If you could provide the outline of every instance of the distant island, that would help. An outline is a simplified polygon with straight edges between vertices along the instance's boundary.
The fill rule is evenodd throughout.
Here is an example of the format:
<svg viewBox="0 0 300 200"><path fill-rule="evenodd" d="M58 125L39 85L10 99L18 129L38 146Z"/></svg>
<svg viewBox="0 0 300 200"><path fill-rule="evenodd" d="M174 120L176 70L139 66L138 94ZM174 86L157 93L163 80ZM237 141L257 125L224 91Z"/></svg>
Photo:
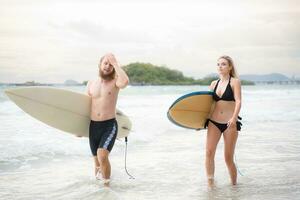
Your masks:
<svg viewBox="0 0 300 200"><path fill-rule="evenodd" d="M75 86L86 85L86 83L84 82L80 83L76 81L72 80L67 80L63 83L41 83L33 81L27 81L23 83L0 83L0 85L19 86Z"/></svg>
<svg viewBox="0 0 300 200"><path fill-rule="evenodd" d="M16 86L52 86L56 84L48 83L41 83L33 81L27 81L23 83L0 83L0 85Z"/></svg>
<svg viewBox="0 0 300 200"><path fill-rule="evenodd" d="M194 85L208 85L214 80L218 79L218 73L210 74L205 77L201 79L196 79L192 77L188 77L184 75L181 71L171 69L165 66L157 66L150 63L146 63L134 62L136 63L131 63L122 67L128 75L130 80L130 85ZM240 75L239 78L241 79L242 85L271 84L300 84L300 80L294 77L290 78L282 74L276 73L272 73L270 74L261 75L253 74L248 74ZM27 86L75 86L86 85L87 81L80 82L73 80L68 79L63 83L41 83L33 81L29 81L22 83L0 83L0 85Z"/></svg>
<svg viewBox="0 0 300 200"><path fill-rule="evenodd" d="M64 85L71 86L77 85L81 85L85 83L80 83L74 80L66 80L64 83Z"/></svg>
<svg viewBox="0 0 300 200"><path fill-rule="evenodd" d="M292 79L282 74L276 73L272 73L270 74L260 75L252 74L248 74L242 75L241 74L240 79L244 80L248 80L256 83L257 84L262 84L283 83L287 83L295 81L295 82L298 81L293 77Z"/></svg>
<svg viewBox="0 0 300 200"><path fill-rule="evenodd" d="M202 79L196 79L189 77L184 76L182 72L177 70L172 70L164 66L156 66L150 63L143 63L135 62L137 63L132 63L125 66L123 68L129 76L131 86L132 85L210 85L212 81L217 79L217 76L209 76ZM253 81L242 81L242 85L254 85Z"/></svg>

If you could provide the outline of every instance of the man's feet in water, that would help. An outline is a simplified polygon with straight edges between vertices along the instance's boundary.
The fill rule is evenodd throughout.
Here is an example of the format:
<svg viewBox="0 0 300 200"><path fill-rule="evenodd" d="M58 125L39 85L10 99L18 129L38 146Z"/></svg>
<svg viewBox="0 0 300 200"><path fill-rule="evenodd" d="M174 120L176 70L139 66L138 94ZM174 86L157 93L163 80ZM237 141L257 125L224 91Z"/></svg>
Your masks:
<svg viewBox="0 0 300 200"><path fill-rule="evenodd" d="M95 177L97 180L102 180L102 174L100 170L99 173L98 171Z"/></svg>
<svg viewBox="0 0 300 200"><path fill-rule="evenodd" d="M95 178L98 180L102 180L102 175L100 167L96 167L96 173Z"/></svg>
<svg viewBox="0 0 300 200"><path fill-rule="evenodd" d="M103 185L107 187L109 187L110 179L106 179L102 177L102 175L100 167L96 167L95 171L96 171L95 179L96 178L98 180L102 181Z"/></svg>
<svg viewBox="0 0 300 200"><path fill-rule="evenodd" d="M103 179L103 181L102 181L104 185L104 186L109 187L110 181L110 179Z"/></svg>

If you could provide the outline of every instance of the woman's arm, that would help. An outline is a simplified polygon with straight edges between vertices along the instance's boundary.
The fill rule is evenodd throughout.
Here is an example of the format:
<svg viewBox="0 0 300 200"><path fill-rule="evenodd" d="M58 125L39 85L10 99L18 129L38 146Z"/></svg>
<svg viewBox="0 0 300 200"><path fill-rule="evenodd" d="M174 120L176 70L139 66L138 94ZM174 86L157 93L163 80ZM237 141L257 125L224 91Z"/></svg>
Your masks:
<svg viewBox="0 0 300 200"><path fill-rule="evenodd" d="M215 106L215 101L213 101L213 103L211 107L210 111L208 115L208 118L210 118L214 110ZM215 88L216 81L212 81L210 87L209 85L209 90L212 91L214 91L214 86Z"/></svg>
<svg viewBox="0 0 300 200"><path fill-rule="evenodd" d="M235 107L234 112L232 118L234 118L236 120L238 119L238 115L240 111L241 107L241 81L239 79L235 79L234 82L235 82L233 86L233 89L235 101Z"/></svg>
<svg viewBox="0 0 300 200"><path fill-rule="evenodd" d="M209 90L212 91L213 91L216 83L216 81L212 81L209 87Z"/></svg>

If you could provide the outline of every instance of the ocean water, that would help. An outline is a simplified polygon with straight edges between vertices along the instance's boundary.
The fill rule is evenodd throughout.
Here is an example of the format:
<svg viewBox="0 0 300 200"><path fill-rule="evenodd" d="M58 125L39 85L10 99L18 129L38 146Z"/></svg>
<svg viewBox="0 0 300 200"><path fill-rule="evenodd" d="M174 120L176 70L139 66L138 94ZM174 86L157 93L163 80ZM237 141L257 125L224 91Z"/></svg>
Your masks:
<svg viewBox="0 0 300 200"><path fill-rule="evenodd" d="M242 130L239 135L235 156L239 171L237 186L231 186L223 155L223 140L219 143L216 155L216 187L211 190L207 188L204 164L206 130L196 131L183 129L172 124L166 117L166 112L173 101L185 93L207 89L207 87L199 86L129 86L119 94L118 107L130 117L133 123L133 130L129 137L128 145L127 164L128 171L136 178L131 180L124 171L124 163L125 141L117 140L110 156L112 167L112 179L110 188L104 188L100 182L95 180L93 174L93 162L87 138L78 138L50 127L34 119L26 114L7 98L4 93L5 87L0 88L0 199L122 199L126 200L141 199L265 199L300 199L300 86L294 85L260 85L258 86L243 86L243 100L241 113L243 125ZM66 87L65 89L83 92L85 87Z"/></svg>

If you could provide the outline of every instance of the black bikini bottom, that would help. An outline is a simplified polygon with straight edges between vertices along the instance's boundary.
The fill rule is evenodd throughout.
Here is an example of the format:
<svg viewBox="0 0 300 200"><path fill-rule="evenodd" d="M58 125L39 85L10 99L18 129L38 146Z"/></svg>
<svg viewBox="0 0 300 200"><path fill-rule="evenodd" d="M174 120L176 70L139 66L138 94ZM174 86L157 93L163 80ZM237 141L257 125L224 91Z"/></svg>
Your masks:
<svg viewBox="0 0 300 200"><path fill-rule="evenodd" d="M227 128L227 123L219 123L210 119L207 119L206 124L205 122L204 128L207 128L208 127L208 123L211 122L221 131L222 134ZM238 131L242 130L241 129L242 123L239 121L236 122L237 130ZM240 120L243 118L239 117L237 118Z"/></svg>

